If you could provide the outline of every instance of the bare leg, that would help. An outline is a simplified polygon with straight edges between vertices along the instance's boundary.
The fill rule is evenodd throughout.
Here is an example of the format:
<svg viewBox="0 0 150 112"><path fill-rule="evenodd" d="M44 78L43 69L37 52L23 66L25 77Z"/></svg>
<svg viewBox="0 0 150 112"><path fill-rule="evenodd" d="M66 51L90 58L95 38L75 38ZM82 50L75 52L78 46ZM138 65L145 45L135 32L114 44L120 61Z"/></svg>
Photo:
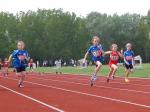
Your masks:
<svg viewBox="0 0 150 112"><path fill-rule="evenodd" d="M112 64L113 70L112 75L113 77L113 79L118 68L118 66L114 64Z"/></svg>
<svg viewBox="0 0 150 112"><path fill-rule="evenodd" d="M128 78L130 71L130 69L126 69L125 74L125 82L129 82Z"/></svg>
<svg viewBox="0 0 150 112"><path fill-rule="evenodd" d="M111 67L107 78L107 83L109 83L109 81L114 69L112 68Z"/></svg>
<svg viewBox="0 0 150 112"><path fill-rule="evenodd" d="M19 84L18 86L22 86L23 84L23 82L25 78L25 72L22 72L18 75L20 75Z"/></svg>
<svg viewBox="0 0 150 112"><path fill-rule="evenodd" d="M96 66L96 67L94 71L94 74L97 75L97 74L100 69L102 65L102 63L98 61L95 62Z"/></svg>
<svg viewBox="0 0 150 112"><path fill-rule="evenodd" d="M97 80L96 79L96 76L102 65L102 63L98 61L96 61L95 64L96 64L96 68L94 69L94 73L91 78L91 86L93 86L93 81Z"/></svg>

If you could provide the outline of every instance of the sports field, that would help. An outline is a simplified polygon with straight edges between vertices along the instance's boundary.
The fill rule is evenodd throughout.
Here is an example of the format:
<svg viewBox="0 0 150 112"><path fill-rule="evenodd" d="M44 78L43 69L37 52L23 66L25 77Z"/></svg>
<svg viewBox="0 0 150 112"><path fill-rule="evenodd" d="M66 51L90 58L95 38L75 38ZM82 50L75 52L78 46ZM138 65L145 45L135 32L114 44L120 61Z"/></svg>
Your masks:
<svg viewBox="0 0 150 112"><path fill-rule="evenodd" d="M79 68L81 67L63 67L59 69L58 70L64 73L69 74L76 74L91 75L93 72L93 70L95 66L89 66L89 67L81 69ZM129 75L132 77L142 77L147 78L145 77L150 77L150 64L143 64L142 68L140 69L135 69L133 73L134 74ZM34 70L38 72L54 73L55 73L57 69L54 68L56 67L40 67ZM101 76L106 76L108 74L109 70L109 69L108 65L103 65L103 66L100 71L98 75L100 76L103 75ZM116 74L116 75L120 76L124 76L124 74L125 68L122 66L120 66Z"/></svg>

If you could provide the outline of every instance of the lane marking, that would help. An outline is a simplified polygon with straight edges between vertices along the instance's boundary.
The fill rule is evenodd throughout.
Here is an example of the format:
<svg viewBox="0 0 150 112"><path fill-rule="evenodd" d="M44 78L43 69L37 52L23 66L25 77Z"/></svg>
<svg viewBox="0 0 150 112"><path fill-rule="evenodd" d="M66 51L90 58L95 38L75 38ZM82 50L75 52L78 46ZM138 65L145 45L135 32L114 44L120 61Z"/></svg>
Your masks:
<svg viewBox="0 0 150 112"><path fill-rule="evenodd" d="M83 80L87 81L88 79L87 78L85 79L81 78L83 79L80 78L68 77L62 77L60 78L69 79L75 79L81 81L79 80ZM130 85L139 86L141 86L144 87L142 86L146 87L150 87L150 85L136 84L131 84L130 82ZM115 82L110 82L113 84L119 84L126 85L128 83ZM61 77L55 76L48 76L49 78L54 77L59 78ZM107 81L97 81L97 83L101 83L99 82L105 83ZM97 77L100 78L102 77ZM28 73L28 75L29 75L29 74Z"/></svg>
<svg viewBox="0 0 150 112"><path fill-rule="evenodd" d="M45 106L58 112L66 112L60 109L50 105L41 101L26 95L21 93L9 88L2 85L0 85L0 87L9 91L16 94L31 100Z"/></svg>
<svg viewBox="0 0 150 112"><path fill-rule="evenodd" d="M74 74L68 73L64 73L60 75L68 75L77 76L75 75L82 76L90 76L90 74ZM143 77L133 77L131 76L130 78L136 79L149 80L150 80L150 77L145 78ZM46 74L56 74L53 72L43 72ZM119 76L116 77L124 78L125 77ZM33 72L37 74L39 73L37 72ZM102 74L102 77L106 77L108 76L103 76ZM41 73L42 73L42 72L41 71Z"/></svg>
<svg viewBox="0 0 150 112"><path fill-rule="evenodd" d="M129 101L121 100L108 97L102 96L97 95L83 92L77 91L72 90L68 89L61 88L59 87L46 85L34 82L27 81L23 81L30 84L32 84L37 85L49 88L51 88L64 91L78 94L83 95L94 97L103 99L108 100L109 100L122 103L128 104L132 105L146 108L150 108L150 106L149 105L145 105L137 103L136 103ZM18 79L10 78L6 78L12 80L16 80Z"/></svg>
<svg viewBox="0 0 150 112"><path fill-rule="evenodd" d="M94 85L95 87L102 88L113 89L117 90L128 91L133 92L146 94L150 94L150 92L141 91L128 89L124 89L111 87L105 86ZM61 82L74 84L86 86L89 86L89 84L85 84L76 82L65 81L61 80L47 79L43 78L38 78L31 76L29 76L29 78L34 79L47 80L48 82L48 80L57 82Z"/></svg>

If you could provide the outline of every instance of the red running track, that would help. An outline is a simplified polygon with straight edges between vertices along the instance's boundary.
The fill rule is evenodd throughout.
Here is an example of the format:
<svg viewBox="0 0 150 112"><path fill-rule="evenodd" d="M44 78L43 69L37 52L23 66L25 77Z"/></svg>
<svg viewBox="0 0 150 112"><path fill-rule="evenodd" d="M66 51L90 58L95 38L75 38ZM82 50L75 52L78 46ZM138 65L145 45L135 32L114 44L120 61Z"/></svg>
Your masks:
<svg viewBox="0 0 150 112"><path fill-rule="evenodd" d="M0 86L1 94L0 96L1 100L0 107L0 111L7 112L59 112L63 111L68 112L150 112L150 89L149 84L150 80L140 79L132 79L131 84L125 84L122 78L117 78L109 84L105 83L106 78L102 77L97 81L95 86L91 88L88 83L89 77L85 76L75 75L59 75L61 76L55 75L39 75L34 73L32 74L28 74L26 78L25 84L25 88L20 88L16 87L17 81L18 79L16 75L12 74L7 78L0 77Z"/></svg>

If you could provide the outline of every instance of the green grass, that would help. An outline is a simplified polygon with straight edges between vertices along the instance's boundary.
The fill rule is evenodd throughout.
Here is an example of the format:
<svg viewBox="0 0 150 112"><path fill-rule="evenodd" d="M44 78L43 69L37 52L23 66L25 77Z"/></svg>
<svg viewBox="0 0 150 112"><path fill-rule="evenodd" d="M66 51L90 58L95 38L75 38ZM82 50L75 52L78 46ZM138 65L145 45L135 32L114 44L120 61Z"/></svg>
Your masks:
<svg viewBox="0 0 150 112"><path fill-rule="evenodd" d="M59 69L54 69L56 68L54 67L40 67L35 69L36 72L46 72L55 73L56 71L56 70L60 71L64 73L75 74L82 74L89 75L93 73L93 70L95 66L89 66L89 67L82 69L77 68L79 67L63 67ZM135 69L133 74L129 75L131 76L136 77L150 77L150 64L143 64L143 68L141 69ZM109 71L109 69L108 65L103 65L103 66L98 74L99 75L107 75ZM120 66L116 74L120 76L123 76L125 69L124 67Z"/></svg>

